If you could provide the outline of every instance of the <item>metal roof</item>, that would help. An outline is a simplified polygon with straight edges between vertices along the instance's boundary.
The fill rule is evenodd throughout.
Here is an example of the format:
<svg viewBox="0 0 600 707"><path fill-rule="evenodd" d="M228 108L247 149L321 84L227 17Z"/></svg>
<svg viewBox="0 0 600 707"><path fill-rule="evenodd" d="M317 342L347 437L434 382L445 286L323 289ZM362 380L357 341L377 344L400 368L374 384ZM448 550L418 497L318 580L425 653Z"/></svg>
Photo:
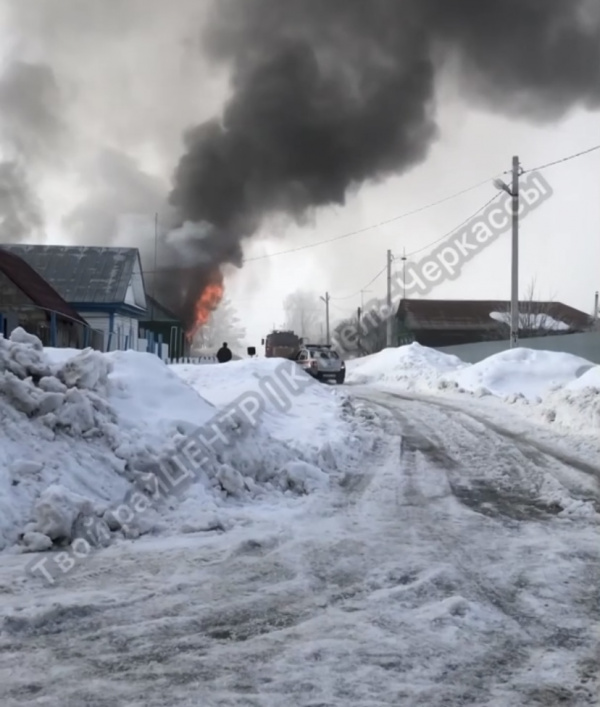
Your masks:
<svg viewBox="0 0 600 707"><path fill-rule="evenodd" d="M21 257L48 282L54 287L64 300L72 303L83 304L121 303L125 301L128 287L139 255L136 248L73 246L7 244L0 244L0 247Z"/></svg>
<svg viewBox="0 0 600 707"><path fill-rule="evenodd" d="M485 300L429 300L405 299L400 302L397 315L405 317L410 328L415 329L441 330L456 329L476 329L498 327L499 323L490 317L493 312L510 312L511 301ZM591 319L590 315L560 302L528 301L519 301L519 310L521 315L541 313L566 324L575 330L584 330L590 325Z"/></svg>
<svg viewBox="0 0 600 707"><path fill-rule="evenodd" d="M71 321L76 321L87 325L86 321L57 293L55 289L24 260L16 255L0 247L0 271L37 306L48 311L54 311L59 315ZM0 309L2 304L0 301Z"/></svg>
<svg viewBox="0 0 600 707"><path fill-rule="evenodd" d="M149 295L146 296L148 316L142 321L165 322L172 322L181 325L180 319L170 310L159 302L153 297Z"/></svg>

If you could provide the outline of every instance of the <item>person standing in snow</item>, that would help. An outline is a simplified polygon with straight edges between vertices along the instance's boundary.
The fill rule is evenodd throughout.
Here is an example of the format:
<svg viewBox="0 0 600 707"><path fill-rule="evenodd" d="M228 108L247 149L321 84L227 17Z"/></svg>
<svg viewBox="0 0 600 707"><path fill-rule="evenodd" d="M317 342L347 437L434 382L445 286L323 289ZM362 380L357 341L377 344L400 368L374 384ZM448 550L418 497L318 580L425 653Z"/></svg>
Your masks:
<svg viewBox="0 0 600 707"><path fill-rule="evenodd" d="M223 343L223 346L219 350L216 355L219 363L224 363L230 361L232 358L232 352L228 347L227 343Z"/></svg>

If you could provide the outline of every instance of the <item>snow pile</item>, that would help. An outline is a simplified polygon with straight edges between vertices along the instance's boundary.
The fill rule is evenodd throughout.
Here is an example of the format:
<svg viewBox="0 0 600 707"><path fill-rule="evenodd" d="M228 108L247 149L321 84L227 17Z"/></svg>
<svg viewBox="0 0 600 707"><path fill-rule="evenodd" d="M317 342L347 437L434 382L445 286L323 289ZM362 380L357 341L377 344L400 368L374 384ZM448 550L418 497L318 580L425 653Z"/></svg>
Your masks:
<svg viewBox="0 0 600 707"><path fill-rule="evenodd" d="M459 358L414 343L409 345L396 348L388 348L376 354L353 360L347 362L347 379L349 383L361 384L400 383L405 387L411 389L422 387L435 387L440 377L447 373L461 370L469 366Z"/></svg>
<svg viewBox="0 0 600 707"><path fill-rule="evenodd" d="M491 356L475 364L467 364L460 359L416 344L384 350L380 353L349 361L347 379L349 383L379 385L389 388L441 394L468 394L480 397L489 396L510 404L526 406L526 414L579 433L598 434L600 427L600 367L585 359L566 353L519 348L507 350Z"/></svg>
<svg viewBox="0 0 600 707"><path fill-rule="evenodd" d="M576 390L593 389L600 390L600 365L589 364L589 366L585 372L585 373L569 383L564 387L570 390Z"/></svg>
<svg viewBox="0 0 600 707"><path fill-rule="evenodd" d="M23 548L36 551L67 544L82 536L95 545L104 545L117 535L134 538L143 533L182 528L204 529L227 526L227 511L249 501L285 495L294 497L324 489L339 469L339 459L357 461L374 445L375 423L358 433L361 408L355 409L343 396L332 399L323 386L293 403L308 417L301 426L296 416L291 422L287 411L265 409L264 414L247 419L238 412L222 419L222 411L191 387L155 355L130 351L105 354L95 351L45 350L38 339L17 328L8 340L0 338L0 551L20 538ZM239 396L258 382L248 371L216 386ZM220 367L198 365L194 370L224 374ZM172 483L178 468L185 483L177 490ZM181 450L195 440L196 457ZM303 447L303 440L308 434L321 442ZM346 436L347 442L335 443L336 432ZM198 430L203 430L205 444L198 442Z"/></svg>
<svg viewBox="0 0 600 707"><path fill-rule="evenodd" d="M40 341L20 328L11 333L10 341L0 336L0 550L15 541L29 518L35 518L35 505L46 488L63 484L79 496L105 502L121 498L129 485L125 476L127 461L115 454L107 439L107 433L118 428L118 416L107 400L109 382L110 362L101 354L92 350L78 351L78 357L62 365L55 365L46 355ZM53 542L43 531L50 527L50 515L42 504L39 517L40 525L32 524L26 530L25 544L33 549L46 547ZM55 530L61 525L60 517L65 515L58 507L53 520Z"/></svg>
<svg viewBox="0 0 600 707"><path fill-rule="evenodd" d="M374 426L365 407L350 400L344 388L317 382L298 368L295 375L302 386L302 393L297 395L284 392L289 370L295 369L295 364L279 359L262 359L256 358L209 366L174 364L169 367L187 383L217 407L231 406L241 394L255 393L261 396L265 404L261 419L272 438L295 450L301 459L315 466L338 470L354 464L374 443Z"/></svg>
<svg viewBox="0 0 600 707"><path fill-rule="evenodd" d="M572 381L594 365L585 359L567 353L534 350L525 348L514 348L491 356L477 363L443 376L443 381L470 392L485 392L501 397L523 397L529 400L535 400Z"/></svg>
<svg viewBox="0 0 600 707"><path fill-rule="evenodd" d="M38 421L51 432L65 430L87 436L102 434L101 425L105 422L117 422L114 415L104 396L108 381L109 363L100 353L90 350L83 351L79 358L67 363L55 371L45 356L41 341L19 328L12 333L10 341L0 337L0 394L9 401L14 409Z"/></svg>
<svg viewBox="0 0 600 707"><path fill-rule="evenodd" d="M586 434L591 434L597 438L600 431L600 366L592 366L586 373L553 392L542 401L538 412L546 422L555 424L574 432Z"/></svg>

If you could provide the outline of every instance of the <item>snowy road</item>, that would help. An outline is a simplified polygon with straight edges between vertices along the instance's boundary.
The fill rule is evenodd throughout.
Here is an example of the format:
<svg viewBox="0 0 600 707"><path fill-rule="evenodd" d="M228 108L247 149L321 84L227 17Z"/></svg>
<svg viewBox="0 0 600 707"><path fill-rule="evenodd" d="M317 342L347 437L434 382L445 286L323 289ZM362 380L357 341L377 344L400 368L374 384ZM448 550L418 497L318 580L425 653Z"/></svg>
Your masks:
<svg viewBox="0 0 600 707"><path fill-rule="evenodd" d="M227 533L144 540L112 547L90 558L83 568L52 589L25 576L21 569L31 557L7 556L0 573L0 589L5 617L0 638L0 705L116 707L225 706L304 707L461 706L494 707L599 705L600 621L600 468L555 449L552 445L487 418L476 408L353 387L353 394L378 407L387 428L387 445L362 475L283 514L280 509L260 507L246 525Z"/></svg>

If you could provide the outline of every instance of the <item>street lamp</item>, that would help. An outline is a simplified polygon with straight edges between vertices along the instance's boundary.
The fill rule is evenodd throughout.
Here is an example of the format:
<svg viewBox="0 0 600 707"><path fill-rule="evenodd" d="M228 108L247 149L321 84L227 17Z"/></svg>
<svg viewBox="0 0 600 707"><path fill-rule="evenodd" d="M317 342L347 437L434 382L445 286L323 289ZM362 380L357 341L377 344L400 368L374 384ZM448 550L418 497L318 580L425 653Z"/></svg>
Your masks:
<svg viewBox="0 0 600 707"><path fill-rule="evenodd" d="M497 189L505 192L512 198L512 244L511 287L511 312L510 335L510 344L511 348L518 346L519 322L518 277L518 252L519 230L519 177L522 172L520 167L519 158L513 156L512 181L512 187L509 187L502 179L496 179L492 182Z"/></svg>

